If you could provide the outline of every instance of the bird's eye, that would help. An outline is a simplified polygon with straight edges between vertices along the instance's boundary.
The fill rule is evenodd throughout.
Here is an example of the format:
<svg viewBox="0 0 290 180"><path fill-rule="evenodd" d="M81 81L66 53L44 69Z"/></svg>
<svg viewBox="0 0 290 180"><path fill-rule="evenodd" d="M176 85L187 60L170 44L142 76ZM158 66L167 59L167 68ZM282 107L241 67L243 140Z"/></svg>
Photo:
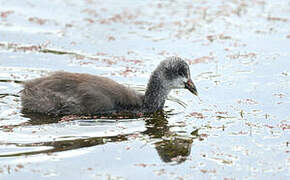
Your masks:
<svg viewBox="0 0 290 180"><path fill-rule="evenodd" d="M184 76L184 73L181 71L179 71L178 74L180 76Z"/></svg>

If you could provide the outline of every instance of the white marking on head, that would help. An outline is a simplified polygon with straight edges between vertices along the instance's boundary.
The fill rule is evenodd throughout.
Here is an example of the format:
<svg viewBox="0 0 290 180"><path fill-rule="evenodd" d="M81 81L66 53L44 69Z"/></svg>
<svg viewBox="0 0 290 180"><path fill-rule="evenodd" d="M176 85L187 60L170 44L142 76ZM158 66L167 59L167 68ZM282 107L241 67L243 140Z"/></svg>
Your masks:
<svg viewBox="0 0 290 180"><path fill-rule="evenodd" d="M185 83L188 81L187 78L183 77L180 77L176 78L172 80L168 81L169 87L172 89L178 89L185 88Z"/></svg>

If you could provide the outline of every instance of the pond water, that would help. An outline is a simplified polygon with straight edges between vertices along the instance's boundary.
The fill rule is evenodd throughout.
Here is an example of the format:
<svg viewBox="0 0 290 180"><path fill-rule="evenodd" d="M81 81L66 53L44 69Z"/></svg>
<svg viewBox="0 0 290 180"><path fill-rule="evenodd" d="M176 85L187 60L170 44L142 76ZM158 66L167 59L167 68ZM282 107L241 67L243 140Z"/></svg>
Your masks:
<svg viewBox="0 0 290 180"><path fill-rule="evenodd" d="M287 179L290 175L289 137L290 121L290 5L288 0L256 1L212 1L208 0L196 1L145 1L127 0L123 1L73 0L34 1L0 0L0 178L7 179L41 179L113 179L139 179ZM150 74L162 60L170 56L180 56L190 64L191 74L199 93L199 99L186 90L176 90L171 92L166 104L164 116L158 115L150 117L118 119L78 119L67 121L40 116L26 116L22 114L19 93L22 88L21 81L43 76L50 72L61 70L72 72L88 73L108 77L144 93Z"/></svg>

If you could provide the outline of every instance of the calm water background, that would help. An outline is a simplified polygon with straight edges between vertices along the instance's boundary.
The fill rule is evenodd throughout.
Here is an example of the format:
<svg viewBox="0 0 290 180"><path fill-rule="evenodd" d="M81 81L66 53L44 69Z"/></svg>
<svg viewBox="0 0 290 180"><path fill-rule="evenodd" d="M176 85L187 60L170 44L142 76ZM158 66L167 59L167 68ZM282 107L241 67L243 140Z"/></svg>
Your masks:
<svg viewBox="0 0 290 180"><path fill-rule="evenodd" d="M48 179L137 179L205 179L287 179L290 175L289 137L290 120L290 5L288 0L256 1L240 1L236 0L220 1L207 0L199 1L151 1L127 0L123 1L69 0L35 1L31 0L0 0L0 179L39 179L44 177ZM133 119L81 119L60 122L56 119L49 119L45 117L25 117L21 112L19 93L22 81L42 76L57 70L86 73L105 76L143 92L151 73L161 60L176 55L185 58L190 65L192 76L200 95L200 100L184 89L173 91L166 103L165 116Z"/></svg>

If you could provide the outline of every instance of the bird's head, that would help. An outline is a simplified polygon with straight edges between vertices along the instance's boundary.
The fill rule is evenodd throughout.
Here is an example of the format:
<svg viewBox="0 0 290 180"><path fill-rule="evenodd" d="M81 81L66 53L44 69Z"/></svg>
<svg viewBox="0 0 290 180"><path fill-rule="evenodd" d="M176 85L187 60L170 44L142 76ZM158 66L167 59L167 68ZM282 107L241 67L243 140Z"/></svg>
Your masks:
<svg viewBox="0 0 290 180"><path fill-rule="evenodd" d="M191 79L189 65L182 59L178 57L171 57L161 62L160 67L163 67L162 70L163 75L167 84L170 89L179 89L183 88L187 89L192 93L195 95L199 95L198 94L197 90L192 80Z"/></svg>

